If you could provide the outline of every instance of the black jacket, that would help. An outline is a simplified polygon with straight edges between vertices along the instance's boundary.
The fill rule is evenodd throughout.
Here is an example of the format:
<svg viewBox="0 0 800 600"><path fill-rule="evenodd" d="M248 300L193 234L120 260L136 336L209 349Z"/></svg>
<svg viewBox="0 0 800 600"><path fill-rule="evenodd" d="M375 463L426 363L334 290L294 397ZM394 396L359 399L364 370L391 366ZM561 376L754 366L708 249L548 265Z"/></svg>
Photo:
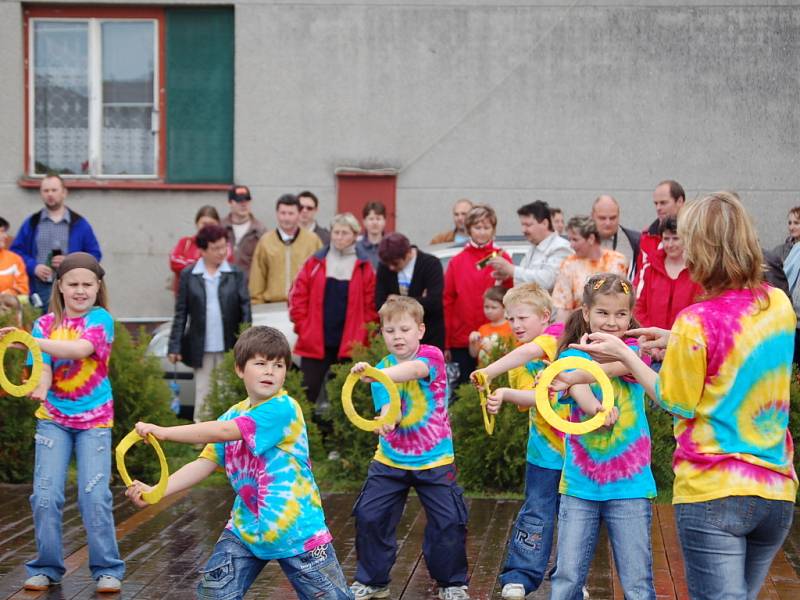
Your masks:
<svg viewBox="0 0 800 600"><path fill-rule="evenodd" d="M202 274L191 273L195 265L189 265L181 271L168 350L169 354L181 354L183 362L189 367L196 368L201 367L204 352L206 313L206 301L205 286ZM219 292L219 300L223 323L224 348L225 352L234 346L241 324L252 322L250 298L245 275L238 267L231 265L232 272L224 272L220 273Z"/></svg>
<svg viewBox="0 0 800 600"><path fill-rule="evenodd" d="M424 309L424 322L426 331L421 343L433 345L444 350L445 334L444 315L442 301L444 282L443 269L438 258L417 249L417 258L415 263L408 295L418 300ZM397 273L391 271L384 264L380 263L377 270L375 298L376 308L380 308L390 294L400 295Z"/></svg>

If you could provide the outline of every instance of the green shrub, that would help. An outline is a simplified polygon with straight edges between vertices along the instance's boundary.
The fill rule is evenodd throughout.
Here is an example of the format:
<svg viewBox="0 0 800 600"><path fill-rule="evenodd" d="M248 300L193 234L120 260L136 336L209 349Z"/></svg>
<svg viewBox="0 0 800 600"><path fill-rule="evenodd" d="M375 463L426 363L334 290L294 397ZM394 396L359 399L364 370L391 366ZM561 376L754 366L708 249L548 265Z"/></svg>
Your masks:
<svg viewBox="0 0 800 600"><path fill-rule="evenodd" d="M674 417L645 397L647 416L651 437L651 468L660 498L666 501L672 499L672 489L674 478L674 473L672 467L672 459L676 445L673 430Z"/></svg>
<svg viewBox="0 0 800 600"><path fill-rule="evenodd" d="M233 350L226 352L222 361L212 372L210 391L204 407L203 419L216 419L233 405L245 399L247 395L243 381L235 374ZM302 386L302 378L300 372L296 370L290 370L287 374L284 388L300 405L305 419L308 433L310 454L313 461L323 460L324 454L321 436L318 428L311 418L312 410Z"/></svg>

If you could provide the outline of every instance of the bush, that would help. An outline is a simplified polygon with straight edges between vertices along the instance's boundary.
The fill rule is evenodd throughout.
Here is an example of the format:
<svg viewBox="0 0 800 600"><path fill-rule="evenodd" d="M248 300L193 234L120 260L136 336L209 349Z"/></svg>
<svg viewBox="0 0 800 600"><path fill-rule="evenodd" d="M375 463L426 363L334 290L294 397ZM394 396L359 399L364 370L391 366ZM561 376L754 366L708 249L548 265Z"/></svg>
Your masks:
<svg viewBox="0 0 800 600"><path fill-rule="evenodd" d="M666 501L672 499L672 489L674 478L674 473L672 467L672 460L676 444L673 431L673 416L645 397L647 416L651 437L651 468L656 484L659 496Z"/></svg>
<svg viewBox="0 0 800 600"><path fill-rule="evenodd" d="M235 374L233 350L226 352L221 363L212 371L210 391L205 403L203 419L216 419L233 405L241 401L248 396L242 380ZM293 369L287 373L284 389L298 402L302 410L308 432L310 456L313 461L322 460L325 454L323 448L321 436L318 428L311 418L312 410L302 386L302 378L300 372Z"/></svg>

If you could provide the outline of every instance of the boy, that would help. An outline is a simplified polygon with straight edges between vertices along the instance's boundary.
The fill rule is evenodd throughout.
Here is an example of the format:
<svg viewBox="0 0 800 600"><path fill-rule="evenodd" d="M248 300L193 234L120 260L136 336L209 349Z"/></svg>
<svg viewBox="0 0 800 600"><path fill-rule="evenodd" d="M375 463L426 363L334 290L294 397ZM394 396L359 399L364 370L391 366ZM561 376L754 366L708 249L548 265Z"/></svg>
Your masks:
<svg viewBox="0 0 800 600"><path fill-rule="evenodd" d="M392 297L385 302L379 311L384 339L390 354L376 365L398 385L402 408L400 420L396 424L385 425L376 431L380 436L376 453L369 469L367 479L355 506L357 564L356 579L351 588L358 600L389 597L390 571L396 556L396 528L402 514L409 487L415 489L426 512L427 520L422 550L430 574L439 586L438 598L446 600L468 600L467 587L466 528L467 512L462 489L457 485L451 432L447 410L448 392L444 358L440 348L419 344L424 332L423 309L417 300L409 297ZM388 393L381 384L373 383L371 387L375 408L383 415L388 409ZM368 365L360 361L350 371L361 374Z"/></svg>
<svg viewBox="0 0 800 600"><path fill-rule="evenodd" d="M525 501L517 517L508 547L506 561L500 577L502 598L510 600L523 600L527 594L537 590L544 577L551 549L558 506L558 492L563 460L563 435L549 426L535 409L530 410L525 495ZM528 283L513 288L505 293L504 302L507 319L520 346L481 370L489 380L509 370L509 386L515 390L529 390L534 388L535 375L545 367L543 359L551 361L555 359L558 338L564 326L560 324L547 328L552 314L552 301L547 292L535 283ZM554 408L563 417L567 417L568 409L563 404Z"/></svg>
<svg viewBox="0 0 800 600"><path fill-rule="evenodd" d="M512 345L514 336L510 325L505 315L503 299L507 289L499 286L493 286L486 289L483 296L483 306L484 314L488 322L480 326L478 330L470 333L469 338L469 352L472 357L477 359L478 365L485 366L489 360L492 349L502 342Z"/></svg>
<svg viewBox="0 0 800 600"><path fill-rule="evenodd" d="M276 558L300 599L352 600L333 547L322 509L320 495L311 470L307 433L300 406L282 389L291 357L290 345L277 329L262 326L248 328L234 345L235 372L244 382L248 398L233 406L216 421L170 427L139 422L135 430L142 436L152 433L157 439L191 444L207 443L199 458L170 475L165 496L171 495L192 486L206 478L217 468L223 468L236 494L231 516L201 574L198 598L240 599L269 560ZM140 496L151 488L136 480L125 494L139 507L147 506Z"/></svg>

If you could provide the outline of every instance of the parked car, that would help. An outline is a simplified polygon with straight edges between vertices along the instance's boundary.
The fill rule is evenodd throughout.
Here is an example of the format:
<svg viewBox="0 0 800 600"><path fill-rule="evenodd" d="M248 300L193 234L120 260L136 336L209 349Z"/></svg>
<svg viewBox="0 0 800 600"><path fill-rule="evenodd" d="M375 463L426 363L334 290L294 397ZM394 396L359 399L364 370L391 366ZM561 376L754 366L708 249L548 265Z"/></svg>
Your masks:
<svg viewBox="0 0 800 600"><path fill-rule="evenodd" d="M180 416L191 420L194 401L194 376L193 369L179 362L174 365L167 360L167 351L172 322L169 320L156 328L147 351L161 360L165 379L176 382L179 388ZM292 348L297 338L288 314L288 307L286 302L253 305L253 325L274 327L285 335ZM529 243L521 235L497 236L495 243L508 253L515 264L519 264L529 248ZM439 258L445 271L450 259L463 249L463 244L445 243L423 247L422 250ZM293 362L299 367L299 357L293 355Z"/></svg>

